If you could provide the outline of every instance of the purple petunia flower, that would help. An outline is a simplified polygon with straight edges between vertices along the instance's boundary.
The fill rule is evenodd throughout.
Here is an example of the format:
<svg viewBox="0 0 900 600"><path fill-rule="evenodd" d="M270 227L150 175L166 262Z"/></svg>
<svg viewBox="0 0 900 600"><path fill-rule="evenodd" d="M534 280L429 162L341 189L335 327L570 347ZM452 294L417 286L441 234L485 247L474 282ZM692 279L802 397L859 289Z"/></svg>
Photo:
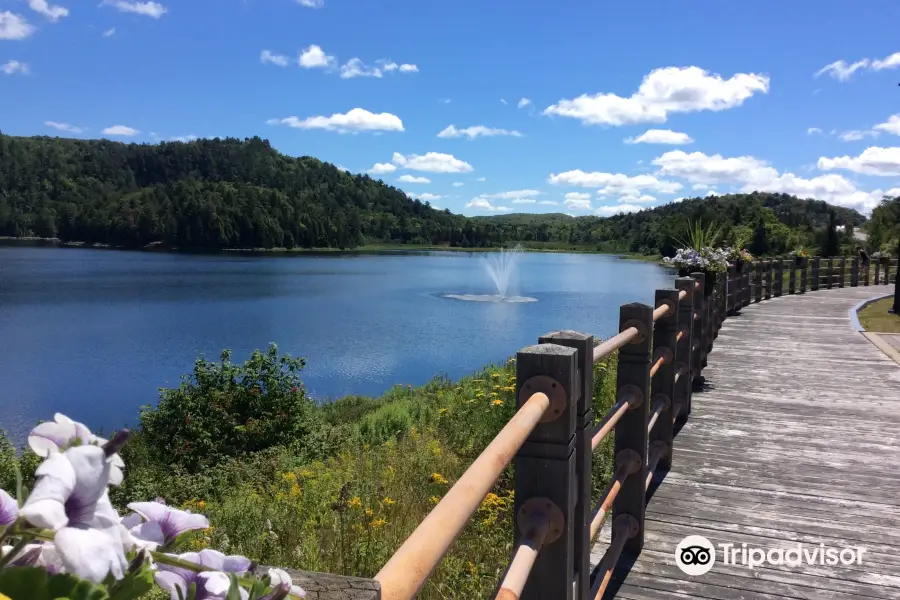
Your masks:
<svg viewBox="0 0 900 600"><path fill-rule="evenodd" d="M15 523L19 515L19 509L17 501L5 491L0 488L0 527L7 527Z"/></svg>
<svg viewBox="0 0 900 600"><path fill-rule="evenodd" d="M132 516L125 517L123 523L137 540L158 545L156 546L169 544L182 534L190 530L207 529L210 525L208 519L202 515L183 510L173 508L158 502L134 502L126 506L148 522L142 524L136 522ZM138 527L142 531L135 531Z"/></svg>
<svg viewBox="0 0 900 600"><path fill-rule="evenodd" d="M178 589L185 596L190 583L195 583L197 587L196 600L225 600L231 583L226 573L246 574L251 568L251 561L243 556L228 556L216 550L206 549L198 553L190 552L179 555L169 554L169 556L206 567L214 571L197 572L157 562L158 570L154 575L154 579L159 586L170 593L172 600L179 600ZM246 590L241 589L242 598L248 598Z"/></svg>
<svg viewBox="0 0 900 600"><path fill-rule="evenodd" d="M70 447L82 445L104 446L108 440L94 435L84 424L74 421L60 413L56 413L53 421L48 421L40 424L31 431L28 437L28 443L33 452L42 457L48 457L53 454L65 451ZM117 454L113 454L107 459L112 466L109 482L113 485L119 486L123 480L122 470L125 466L123 460Z"/></svg>

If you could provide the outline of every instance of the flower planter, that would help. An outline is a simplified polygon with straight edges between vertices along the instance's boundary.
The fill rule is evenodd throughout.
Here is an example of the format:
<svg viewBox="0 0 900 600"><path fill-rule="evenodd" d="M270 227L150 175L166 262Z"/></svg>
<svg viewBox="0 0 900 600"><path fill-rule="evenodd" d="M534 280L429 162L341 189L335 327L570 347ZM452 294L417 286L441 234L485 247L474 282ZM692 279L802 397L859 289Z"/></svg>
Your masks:
<svg viewBox="0 0 900 600"><path fill-rule="evenodd" d="M891 261L891 257L887 256L888 257L880 257L878 260L878 264L882 265L883 266L889 266Z"/></svg>
<svg viewBox="0 0 900 600"><path fill-rule="evenodd" d="M679 268L678 273L679 277L687 277L691 276L693 272L701 272L705 274L704 285L704 295L708 298L713 294L717 280L717 273L709 271L699 271L688 268Z"/></svg>
<svg viewBox="0 0 900 600"><path fill-rule="evenodd" d="M741 272L742 274L745 263L746 262L742 259L737 259L734 261L734 265L736 268L737 272Z"/></svg>
<svg viewBox="0 0 900 600"><path fill-rule="evenodd" d="M808 264L808 257L802 257L799 256L795 257L795 267L800 268L805 268Z"/></svg>

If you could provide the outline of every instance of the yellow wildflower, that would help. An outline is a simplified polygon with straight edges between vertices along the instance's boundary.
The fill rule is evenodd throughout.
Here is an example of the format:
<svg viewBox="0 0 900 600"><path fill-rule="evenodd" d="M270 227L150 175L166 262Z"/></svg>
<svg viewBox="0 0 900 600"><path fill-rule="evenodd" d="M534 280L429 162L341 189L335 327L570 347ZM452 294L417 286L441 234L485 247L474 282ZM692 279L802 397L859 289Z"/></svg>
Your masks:
<svg viewBox="0 0 900 600"><path fill-rule="evenodd" d="M361 500L358 496L354 496L348 503L348 506L357 508L361 508L362 506Z"/></svg>
<svg viewBox="0 0 900 600"><path fill-rule="evenodd" d="M206 505L205 501L201 500L198 502L197 503L197 507L201 510L205 509Z"/></svg>
<svg viewBox="0 0 900 600"><path fill-rule="evenodd" d="M298 496L301 494L301 490L300 486L296 483L294 483L293 485L292 483L290 494L293 496Z"/></svg>
<svg viewBox="0 0 900 600"><path fill-rule="evenodd" d="M465 565L466 571L473 577L475 577L477 573L477 569L476 565L472 562L471 561L467 561Z"/></svg>
<svg viewBox="0 0 900 600"><path fill-rule="evenodd" d="M384 504L389 506L394 504L397 502L396 501L389 497L385 497L382 502Z"/></svg>
<svg viewBox="0 0 900 600"><path fill-rule="evenodd" d="M374 511L370 508L365 508L364 513L367 517L371 517L374 515Z"/></svg>
<svg viewBox="0 0 900 600"><path fill-rule="evenodd" d="M286 472L281 475L281 476L283 480L284 481L289 484L295 483L297 479L296 474L292 472Z"/></svg>
<svg viewBox="0 0 900 600"><path fill-rule="evenodd" d="M430 502L433 504L435 504L439 503L440 499L439 497L432 495L430 498Z"/></svg>
<svg viewBox="0 0 900 600"><path fill-rule="evenodd" d="M439 409L439 414L445 414L449 412L449 408L444 407Z"/></svg>
<svg viewBox="0 0 900 600"><path fill-rule="evenodd" d="M434 472L431 476L431 482L439 484L447 484L448 480L444 476L439 473Z"/></svg>
<svg viewBox="0 0 900 600"><path fill-rule="evenodd" d="M370 526L373 528L377 528L383 526L387 524L387 522L384 518L380 517L375 519L370 522Z"/></svg>
<svg viewBox="0 0 900 600"><path fill-rule="evenodd" d="M504 404L503 400L499 399L494 399L491 404L495 406L501 406Z"/></svg>

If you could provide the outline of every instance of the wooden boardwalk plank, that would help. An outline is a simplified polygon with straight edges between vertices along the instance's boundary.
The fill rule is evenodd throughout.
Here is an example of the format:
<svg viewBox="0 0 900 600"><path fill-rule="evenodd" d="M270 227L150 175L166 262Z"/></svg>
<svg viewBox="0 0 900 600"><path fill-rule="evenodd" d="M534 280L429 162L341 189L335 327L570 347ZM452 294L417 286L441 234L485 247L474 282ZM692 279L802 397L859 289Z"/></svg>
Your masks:
<svg viewBox="0 0 900 600"><path fill-rule="evenodd" d="M704 390L694 394L692 415L675 438L676 459L669 473L657 473L648 499L644 551L635 559L622 558L605 598L644 600L703 598L711 600L753 600L794 598L807 600L900 599L900 471L893 466L900 449L900 368L850 325L848 311L859 302L883 293L884 286L823 290L778 298L745 307L740 315L726 319L708 359ZM797 545L866 548L859 564L764 565L753 568L723 564L721 551L712 570L704 575L689 577L676 566L674 553L677 544L688 535L703 535L713 542L764 548L793 548ZM598 563L610 542L608 523L591 553L592 566Z"/></svg>

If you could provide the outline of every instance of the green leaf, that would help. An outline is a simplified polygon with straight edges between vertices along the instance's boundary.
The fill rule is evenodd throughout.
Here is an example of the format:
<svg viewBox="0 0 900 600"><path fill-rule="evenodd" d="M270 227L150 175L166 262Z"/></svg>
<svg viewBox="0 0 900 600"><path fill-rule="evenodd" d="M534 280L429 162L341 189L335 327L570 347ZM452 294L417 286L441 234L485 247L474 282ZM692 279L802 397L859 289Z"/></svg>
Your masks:
<svg viewBox="0 0 900 600"><path fill-rule="evenodd" d="M13 464L16 480L16 497L20 508L23 506L27 497L27 491L24 486L21 470L17 462Z"/></svg>
<svg viewBox="0 0 900 600"><path fill-rule="evenodd" d="M144 562L137 570L126 572L125 576L111 587L109 593L110 600L131 600L142 596L154 588L153 573L148 563Z"/></svg>
<svg viewBox="0 0 900 600"><path fill-rule="evenodd" d="M109 595L104 587L68 574L57 574L49 577L45 569L41 567L14 567L5 569L0 574L0 592L12 600L55 600L59 599L76 600L109 600Z"/></svg>
<svg viewBox="0 0 900 600"><path fill-rule="evenodd" d="M229 577L231 581L231 585L228 591L227 595L226 600L241 600L239 581L234 573L228 573Z"/></svg>

